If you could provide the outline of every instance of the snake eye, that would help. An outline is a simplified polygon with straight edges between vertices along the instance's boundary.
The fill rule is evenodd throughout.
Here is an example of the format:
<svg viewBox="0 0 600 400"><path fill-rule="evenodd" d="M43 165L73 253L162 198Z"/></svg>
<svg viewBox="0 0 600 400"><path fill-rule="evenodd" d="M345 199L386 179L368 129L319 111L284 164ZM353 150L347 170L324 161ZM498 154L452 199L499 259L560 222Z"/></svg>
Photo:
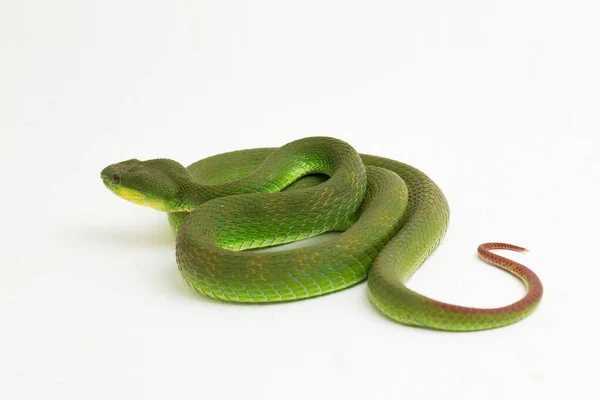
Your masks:
<svg viewBox="0 0 600 400"><path fill-rule="evenodd" d="M112 179L113 183L118 184L120 183L120 179L118 175L113 175Z"/></svg>

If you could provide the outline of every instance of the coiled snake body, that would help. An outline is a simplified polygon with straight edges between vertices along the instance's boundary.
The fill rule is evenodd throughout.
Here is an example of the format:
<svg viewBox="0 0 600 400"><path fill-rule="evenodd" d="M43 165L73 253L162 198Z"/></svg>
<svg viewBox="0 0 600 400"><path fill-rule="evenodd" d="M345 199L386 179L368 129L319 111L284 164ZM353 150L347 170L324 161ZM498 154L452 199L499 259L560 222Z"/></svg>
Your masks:
<svg viewBox="0 0 600 400"><path fill-rule="evenodd" d="M176 257L179 270L188 284L202 294L225 301L244 302L278 302L312 297L349 287L367 278L369 297L378 309L392 319L405 324L454 331L467 331L494 328L518 321L534 311L542 296L542 285L536 275L527 267L487 251L498 248L522 251L526 249L501 243L487 243L478 248L483 259L508 271L522 279L529 291L522 299L508 306L490 309L462 307L433 300L407 288L404 284L438 245L448 226L449 208L444 195L435 183L420 171L406 164L376 156L360 155L346 142L326 137L311 137L292 142L278 149L266 148L245 150L222 154L199 161L186 168L171 159L129 160L106 167L101 174L104 184L116 194L130 201L168 212L171 225L176 232ZM239 251L292 242L318 235L328 231L341 231L340 235L311 246L272 252Z"/></svg>

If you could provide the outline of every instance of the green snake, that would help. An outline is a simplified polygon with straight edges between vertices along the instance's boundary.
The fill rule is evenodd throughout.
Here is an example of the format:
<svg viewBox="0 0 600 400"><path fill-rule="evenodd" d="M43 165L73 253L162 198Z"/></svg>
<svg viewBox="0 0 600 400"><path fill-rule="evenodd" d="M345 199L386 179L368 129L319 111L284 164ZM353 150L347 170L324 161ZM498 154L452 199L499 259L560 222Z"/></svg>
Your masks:
<svg viewBox="0 0 600 400"><path fill-rule="evenodd" d="M528 288L525 296L511 305L486 309L465 307L444 303L424 296L408 288L405 283L439 244L448 226L449 208L443 193L433 181L417 169L403 163L375 156L359 154L349 145L341 140L325 137L309 137L289 143L279 148L260 148L225 153L201 160L187 167L168 159L141 160L133 159L108 166L100 173L105 186L119 196L133 202L167 212L171 226L176 233L176 258L179 270L188 285L206 296L230 302L280 302L318 296L352 286L368 278L368 294L373 303L384 315L403 324L452 331L468 331L495 328L513 323L532 313L541 299L543 290L539 278L527 267L488 251L492 249L526 250L516 246L499 243L485 243L477 250L483 259L519 277ZM293 242L315 236L330 231L342 232L320 243L293 249L281 248L271 252L243 251Z"/></svg>

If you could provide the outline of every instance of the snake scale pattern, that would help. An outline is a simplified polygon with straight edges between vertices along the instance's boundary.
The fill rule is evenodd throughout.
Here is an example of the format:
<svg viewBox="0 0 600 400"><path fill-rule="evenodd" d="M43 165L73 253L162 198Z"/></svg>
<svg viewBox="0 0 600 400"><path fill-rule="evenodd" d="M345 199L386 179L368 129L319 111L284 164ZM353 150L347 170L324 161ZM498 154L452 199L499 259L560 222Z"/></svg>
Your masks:
<svg viewBox="0 0 600 400"><path fill-rule="evenodd" d="M495 328L513 323L532 313L542 298L542 285L536 274L522 265L489 251L495 249L526 251L522 248L502 243L486 243L477 248L481 258L519 277L527 287L527 294L517 302L504 307L485 309L458 306L431 299L408 288L406 282L439 244L448 226L449 206L440 188L422 172L401 162L375 156L359 154L348 144L340 140L326 137L309 137L289 143L279 148L260 148L225 153L201 160L187 167L167 158L143 161L133 159L111 165L102 170L101 176L107 188L124 199L168 213L169 221L176 234L176 259L181 274L190 287L209 297L232 302L281 302L317 296L350 287L368 278L368 296L380 311L391 319L407 325L454 331L469 331ZM342 233L311 246L267 252L250 250L293 242L331 231Z"/></svg>

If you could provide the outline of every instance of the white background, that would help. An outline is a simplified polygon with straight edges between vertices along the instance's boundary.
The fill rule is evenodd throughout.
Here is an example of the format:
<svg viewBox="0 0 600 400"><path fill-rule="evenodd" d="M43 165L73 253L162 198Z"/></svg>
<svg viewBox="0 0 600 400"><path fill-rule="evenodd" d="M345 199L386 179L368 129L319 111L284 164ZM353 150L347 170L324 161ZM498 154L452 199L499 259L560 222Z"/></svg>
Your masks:
<svg viewBox="0 0 600 400"><path fill-rule="evenodd" d="M474 0L374 1L58 1L4 0L0 4L0 152L2 228L0 263L0 398L7 399L295 399L318 398L371 399L460 399L593 398L598 395L598 216L600 72L598 9L595 1ZM122 201L104 188L98 174L104 166L124 159L170 157L186 164L220 152L253 147L276 146L309 135L331 135L345 140L360 151L405 161L427 172L445 191L452 209L451 225L443 244L409 283L412 288L435 298L464 305L490 307L515 302L525 291L518 280L477 260L475 249L480 242L500 240L526 246L531 253L513 256L538 272L545 286L545 297L534 315L510 327L471 334L454 334L401 326L381 316L368 301L365 285L313 300L270 306L231 305L205 299L186 287L176 268L173 239L163 214Z"/></svg>

